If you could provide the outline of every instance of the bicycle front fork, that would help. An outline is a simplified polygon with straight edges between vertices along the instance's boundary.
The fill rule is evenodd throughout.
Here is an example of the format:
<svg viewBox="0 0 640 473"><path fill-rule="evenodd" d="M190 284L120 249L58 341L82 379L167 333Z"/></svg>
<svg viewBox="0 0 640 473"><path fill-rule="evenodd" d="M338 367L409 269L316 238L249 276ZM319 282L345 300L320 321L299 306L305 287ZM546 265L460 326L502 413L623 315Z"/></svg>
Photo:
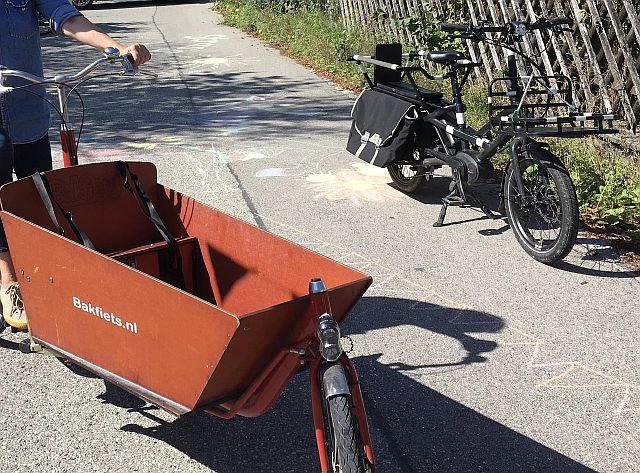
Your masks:
<svg viewBox="0 0 640 473"><path fill-rule="evenodd" d="M62 121L60 128L60 138L62 149L64 167L74 166L78 164L77 147L74 130L69 118L67 103L68 99L64 92L65 84L60 82L57 86L58 98Z"/></svg>
<svg viewBox="0 0 640 473"><path fill-rule="evenodd" d="M64 167L74 166L78 164L77 149L74 130L70 123L66 122L61 124L60 129L60 139L62 147L63 161Z"/></svg>

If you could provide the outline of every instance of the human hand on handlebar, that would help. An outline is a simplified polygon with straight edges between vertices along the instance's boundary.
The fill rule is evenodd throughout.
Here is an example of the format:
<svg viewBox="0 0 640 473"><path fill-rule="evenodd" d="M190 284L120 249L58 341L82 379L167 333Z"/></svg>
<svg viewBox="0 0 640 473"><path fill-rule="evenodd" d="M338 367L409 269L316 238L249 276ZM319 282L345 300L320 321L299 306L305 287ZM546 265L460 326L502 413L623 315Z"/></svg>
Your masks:
<svg viewBox="0 0 640 473"><path fill-rule="evenodd" d="M132 65L136 68L150 60L151 55L146 47L139 43L135 43L129 46L123 44L108 35L82 15L78 15L71 18L63 23L61 29L64 34L92 47L102 50L106 48L113 47L117 49L124 55L130 55L133 60Z"/></svg>
<svg viewBox="0 0 640 473"><path fill-rule="evenodd" d="M151 59L151 54L145 46L139 43L135 43L127 47L118 48L122 55L129 55L132 59L132 65L136 68L143 64L147 62Z"/></svg>

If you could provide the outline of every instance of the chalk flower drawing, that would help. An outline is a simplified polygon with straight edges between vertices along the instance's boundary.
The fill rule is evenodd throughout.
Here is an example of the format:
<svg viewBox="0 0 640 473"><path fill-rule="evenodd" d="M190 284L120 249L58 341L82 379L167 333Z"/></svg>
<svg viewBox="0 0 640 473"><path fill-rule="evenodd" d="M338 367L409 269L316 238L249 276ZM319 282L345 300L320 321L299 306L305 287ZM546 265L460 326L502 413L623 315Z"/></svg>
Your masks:
<svg viewBox="0 0 640 473"><path fill-rule="evenodd" d="M343 169L333 173L321 173L308 175L305 180L310 183L309 188L317 192L316 198L325 198L330 201L349 200L355 207L365 202L382 202L388 200L397 200L401 198L397 190L389 186L389 178L386 170L362 163L352 163L353 169Z"/></svg>

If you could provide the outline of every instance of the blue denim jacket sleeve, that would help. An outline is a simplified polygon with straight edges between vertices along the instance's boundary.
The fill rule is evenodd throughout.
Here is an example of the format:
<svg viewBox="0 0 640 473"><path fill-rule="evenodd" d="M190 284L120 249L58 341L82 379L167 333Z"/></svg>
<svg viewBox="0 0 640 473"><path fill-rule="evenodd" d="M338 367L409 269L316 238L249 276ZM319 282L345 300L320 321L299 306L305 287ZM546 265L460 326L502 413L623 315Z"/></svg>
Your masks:
<svg viewBox="0 0 640 473"><path fill-rule="evenodd" d="M0 0L0 63L11 69L22 70L41 77L43 73L40 46L40 39L36 11L49 20L59 34L62 24L69 19L80 14L67 0ZM49 127L49 106L43 99L46 90L41 86L29 87L29 94L25 91L16 91L0 96L0 110L5 130L15 144L30 143L45 135ZM27 84L22 79L8 78L7 85L17 87Z"/></svg>
<svg viewBox="0 0 640 473"><path fill-rule="evenodd" d="M67 0L35 0L37 10L44 18L49 20L52 30L57 34L61 34L62 25L70 18L81 15L81 13Z"/></svg>

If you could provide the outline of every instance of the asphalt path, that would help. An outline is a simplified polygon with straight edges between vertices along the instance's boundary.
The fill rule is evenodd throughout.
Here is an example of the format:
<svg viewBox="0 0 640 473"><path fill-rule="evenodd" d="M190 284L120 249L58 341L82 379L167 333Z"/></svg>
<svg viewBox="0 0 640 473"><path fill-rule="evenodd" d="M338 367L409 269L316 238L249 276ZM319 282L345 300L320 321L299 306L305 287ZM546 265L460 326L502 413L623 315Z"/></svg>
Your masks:
<svg viewBox="0 0 640 473"><path fill-rule="evenodd" d="M160 182L231 214L373 275L374 284L343 324L355 345L351 354L361 377L379 472L537 472L640 472L640 278L622 264L606 242L582 234L566 262L555 268L538 264L522 251L504 220L488 220L475 208L450 209L445 227L432 228L449 183L439 176L420 194L409 197L396 190L383 170L367 166L345 151L353 96L257 40L227 26L203 3L100 3L85 14L123 42L143 41L154 54L149 70L159 73L158 79L97 79L81 88L87 109L80 152L81 162L121 159L152 161L158 166ZM306 376L296 376L271 410L259 418L223 420L199 412L178 419L80 370L70 370L54 358L18 352L16 343L25 336L5 331L0 339L0 472L140 471L291 472L319 471ZM48 72L75 71L95 58L95 52L61 38L47 37L42 41ZM176 323L176 330L189 337L189 327ZM58 151L54 165L62 165Z"/></svg>

